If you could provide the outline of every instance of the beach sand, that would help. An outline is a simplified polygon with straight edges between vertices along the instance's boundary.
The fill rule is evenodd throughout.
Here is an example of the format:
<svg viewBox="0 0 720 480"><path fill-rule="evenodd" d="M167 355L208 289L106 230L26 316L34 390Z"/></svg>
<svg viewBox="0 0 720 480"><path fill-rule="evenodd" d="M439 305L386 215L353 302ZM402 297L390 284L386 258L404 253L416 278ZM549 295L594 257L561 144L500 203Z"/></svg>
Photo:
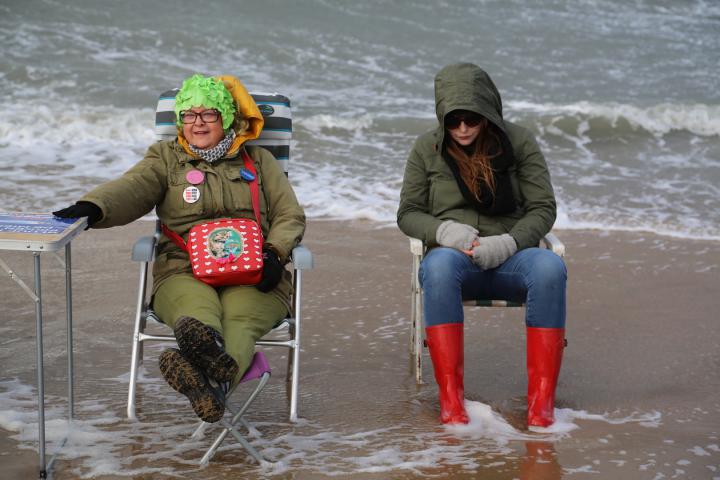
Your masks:
<svg viewBox="0 0 720 480"><path fill-rule="evenodd" d="M720 284L720 242L665 238L648 233L605 233L598 231L561 231L569 274L567 335L568 341L557 394L557 408L567 409L578 429L556 436L529 434L524 425L526 384L523 309L466 309L465 389L467 399L487 404L517 431L509 436L477 426L470 432L454 432L439 425L437 396L429 358L424 366L426 385L416 386L408 360L410 255L406 238L395 228L380 228L372 223L310 220L304 243L315 255L315 269L304 274L300 422L296 425L287 423L283 349L265 349L275 372L248 418L262 435L251 440L266 456L284 463L263 471L230 438L207 469L194 465L211 440L187 442L195 421L185 399L163 384L155 363L162 346L146 349L146 378L141 387L138 423L125 420L126 385L139 266L129 260L133 239L152 231L152 222L138 222L123 228L85 232L73 242L73 259L77 424L56 462L54 478L218 478L392 478L437 477L507 479L601 478L606 479L720 479L720 329L718 323ZM0 478L33 479L37 473L35 379L34 307L31 299L7 277L2 282L0 412L0 456ZM49 454L54 453L64 429L65 357L64 272L54 257L42 255L45 319ZM32 255L1 251L2 258L29 284L32 280Z"/></svg>

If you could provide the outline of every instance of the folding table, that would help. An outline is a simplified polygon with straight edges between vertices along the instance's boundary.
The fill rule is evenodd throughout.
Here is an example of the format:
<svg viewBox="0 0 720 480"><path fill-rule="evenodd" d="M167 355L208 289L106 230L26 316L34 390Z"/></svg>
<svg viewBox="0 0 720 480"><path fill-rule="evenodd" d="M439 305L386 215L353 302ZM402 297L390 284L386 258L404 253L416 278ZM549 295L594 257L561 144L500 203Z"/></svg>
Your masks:
<svg viewBox="0 0 720 480"><path fill-rule="evenodd" d="M0 258L0 266L29 296L35 304L36 320L37 378L38 397L39 463L39 478L47 478L56 456L46 463L45 456L44 381L43 348L43 325L40 253L51 252L65 268L67 331L68 385L68 421L70 426L74 415L73 384L74 371L73 365L72 314L71 251L70 245L73 238L82 232L87 223L86 218L76 219L59 219L50 214L38 213L0 213L0 251L9 250L31 252L34 258L34 289L31 288ZM65 253L63 258L56 252L64 247Z"/></svg>

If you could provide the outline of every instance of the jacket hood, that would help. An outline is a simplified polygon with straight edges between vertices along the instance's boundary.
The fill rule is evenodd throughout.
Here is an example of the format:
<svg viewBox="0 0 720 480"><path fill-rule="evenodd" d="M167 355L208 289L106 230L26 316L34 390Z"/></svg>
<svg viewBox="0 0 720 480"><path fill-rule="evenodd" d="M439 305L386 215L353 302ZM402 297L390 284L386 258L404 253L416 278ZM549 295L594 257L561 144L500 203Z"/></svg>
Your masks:
<svg viewBox="0 0 720 480"><path fill-rule="evenodd" d="M455 110L468 110L482 115L495 125L507 136L507 134L502 115L502 104L500 94L490 76L482 69L476 65L469 63L459 63L446 66L435 76L435 94L436 114L440 125L439 138L439 144L442 144L445 131L444 120L446 115Z"/></svg>
<svg viewBox="0 0 720 480"><path fill-rule="evenodd" d="M235 154L245 142L258 138L264 125L264 120L257 105L240 80L233 76L229 75L223 75L215 77L222 81L234 100L236 109L236 119L234 123L234 128L236 136L232 144L227 153L227 155ZM190 150L189 145L182 132L182 128L178 128L178 143L182 146L184 151L193 157L198 157ZM244 122L242 120L246 120L249 123L246 129L240 128Z"/></svg>

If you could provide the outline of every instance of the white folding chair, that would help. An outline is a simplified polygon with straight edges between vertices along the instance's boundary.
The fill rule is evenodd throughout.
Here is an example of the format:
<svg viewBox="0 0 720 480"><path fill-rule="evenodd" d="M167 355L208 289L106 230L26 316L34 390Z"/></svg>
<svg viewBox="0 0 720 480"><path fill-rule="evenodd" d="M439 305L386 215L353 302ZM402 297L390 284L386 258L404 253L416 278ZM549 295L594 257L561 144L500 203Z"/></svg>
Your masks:
<svg viewBox="0 0 720 480"><path fill-rule="evenodd" d="M257 345L288 348L287 379L289 399L289 420L294 423L298 417L299 363L301 341L301 315L302 271L313 269L313 256L308 249L300 245L294 248L291 255L293 274L292 310L287 318L278 324L269 335L258 341ZM139 369L143 361L144 342L156 341L163 342L175 342L174 335L145 333L149 321L163 325L149 306L148 269L155 256L155 249L161 234L157 221L154 235L140 238L133 247L132 260L140 263L140 274L136 314L133 335L131 365L128 394L127 413L129 419L136 419L136 400ZM261 146L269 150L282 165L283 170L287 175L292 124L289 98L279 94L251 93L265 120L264 126L259 138L247 143ZM160 140L176 138L177 134L174 107L178 88L162 93L157 104L155 132ZM232 427L241 417L250 403L240 409L238 419L224 425L226 429L222 434L223 440L228 432L237 437L237 431ZM257 395L267 381L265 377L251 395L250 402ZM241 441L247 450L259 461L263 458L250 447ZM207 462L218 446L213 446L202 460ZM259 357L256 355L249 371L253 369ZM267 378L270 373L268 367Z"/></svg>
<svg viewBox="0 0 720 480"><path fill-rule="evenodd" d="M410 351L413 362L415 377L417 384L422 384L423 352L424 341L423 328L424 323L423 314L423 293L419 278L420 265L425 255L426 247L421 240L414 238L409 238L412 257L411 288L411 322ZM483 307L521 307L525 304L503 300L491 299L474 299L462 302L464 306ZM554 234L548 233L541 241L539 246L550 250L561 257L565 256L565 246Z"/></svg>

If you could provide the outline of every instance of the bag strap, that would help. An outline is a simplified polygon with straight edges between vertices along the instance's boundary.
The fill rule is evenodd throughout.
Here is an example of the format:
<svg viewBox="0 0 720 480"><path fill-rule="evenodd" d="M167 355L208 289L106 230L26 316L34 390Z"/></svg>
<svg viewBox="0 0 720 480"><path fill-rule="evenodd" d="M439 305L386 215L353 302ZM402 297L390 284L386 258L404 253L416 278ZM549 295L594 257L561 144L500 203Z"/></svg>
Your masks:
<svg viewBox="0 0 720 480"><path fill-rule="evenodd" d="M253 160L249 156L244 147L242 150L242 154L246 169L252 174L254 178L249 184L251 192L252 202L254 212L258 226L261 226L260 215L258 177Z"/></svg>
<svg viewBox="0 0 720 480"><path fill-rule="evenodd" d="M187 250L187 246L182 237L173 231L168 228L164 223L161 223L161 229L162 233L172 240L178 247L185 251Z"/></svg>
<svg viewBox="0 0 720 480"><path fill-rule="evenodd" d="M245 167L253 176L253 180L248 183L250 189L253 209L258 226L261 226L259 202L259 189L257 175L253 160L249 156L244 148L242 150L242 155ZM183 250L187 251L187 245L180 235L170 229L163 223L161 223L161 231L179 247Z"/></svg>

